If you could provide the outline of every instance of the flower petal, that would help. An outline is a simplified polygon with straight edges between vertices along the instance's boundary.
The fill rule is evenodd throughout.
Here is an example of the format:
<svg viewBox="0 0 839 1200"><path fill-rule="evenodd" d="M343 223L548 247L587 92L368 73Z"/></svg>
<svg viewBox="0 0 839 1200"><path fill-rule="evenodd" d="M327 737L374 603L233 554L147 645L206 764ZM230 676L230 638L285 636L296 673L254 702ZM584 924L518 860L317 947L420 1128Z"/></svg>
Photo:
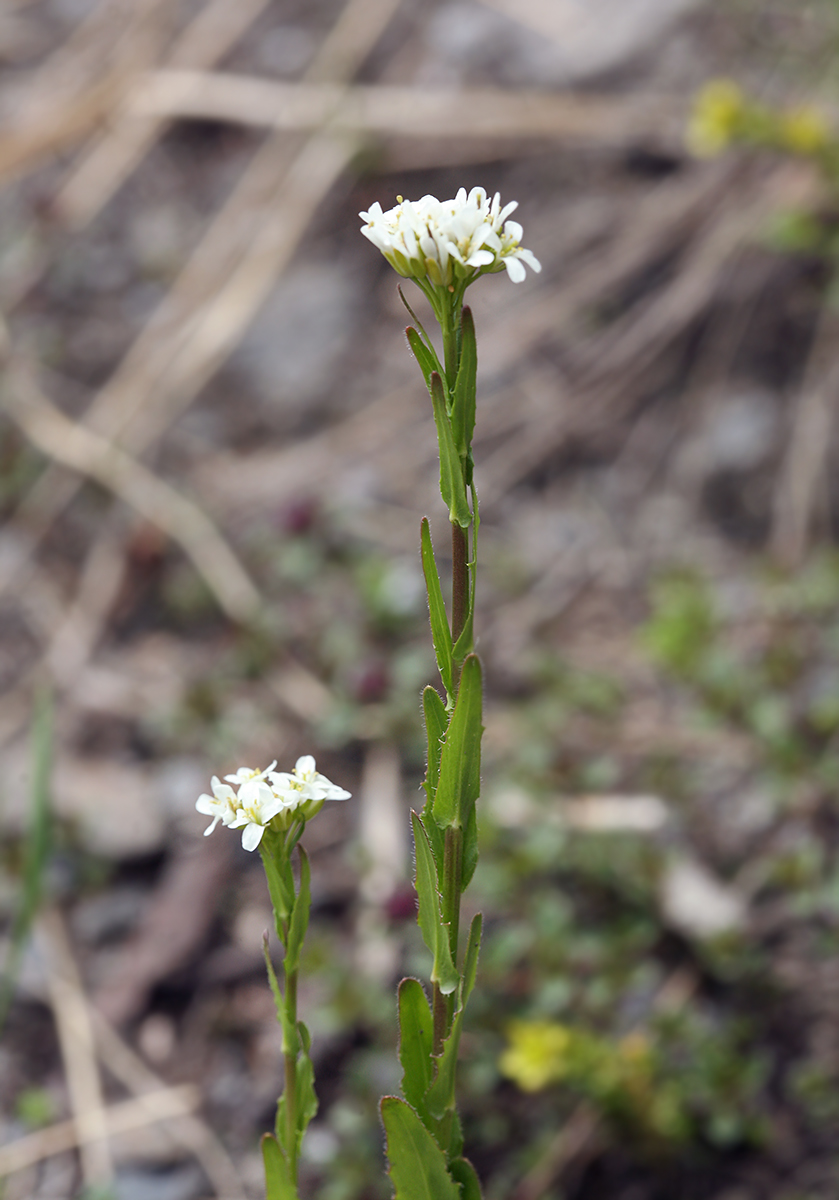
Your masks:
<svg viewBox="0 0 839 1200"><path fill-rule="evenodd" d="M262 839L265 830L265 826L253 823L249 823L243 828L242 845L245 850L252 851L256 849Z"/></svg>

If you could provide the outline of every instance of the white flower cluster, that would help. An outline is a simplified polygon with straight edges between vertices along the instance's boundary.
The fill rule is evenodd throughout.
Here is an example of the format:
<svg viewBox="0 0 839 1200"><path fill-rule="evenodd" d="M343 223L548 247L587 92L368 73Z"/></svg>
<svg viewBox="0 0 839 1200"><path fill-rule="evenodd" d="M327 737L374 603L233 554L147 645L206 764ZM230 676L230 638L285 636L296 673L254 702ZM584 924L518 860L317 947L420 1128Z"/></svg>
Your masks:
<svg viewBox="0 0 839 1200"><path fill-rule="evenodd" d="M536 273L542 268L532 252L520 246L523 231L521 225L506 218L517 208L517 201L501 207L498 192L491 201L483 188L473 188L468 194L462 187L453 200L440 201L428 194L415 203L400 197L397 206L384 213L378 201L359 216L368 223L360 230L383 254L400 275L450 288L457 282L465 286L479 275L505 269L513 283L525 279L525 263Z"/></svg>
<svg viewBox="0 0 839 1200"><path fill-rule="evenodd" d="M262 772L241 766L235 774L225 776L224 784L216 775L211 780L212 795L202 794L196 803L197 811L213 818L204 835L210 835L220 820L227 827L243 829L242 846L251 852L259 845L266 828L275 817L289 817L296 815L308 819L319 811L325 800L346 800L351 794L333 784L316 770L315 758L308 755L299 758L292 773L274 771L276 760Z"/></svg>

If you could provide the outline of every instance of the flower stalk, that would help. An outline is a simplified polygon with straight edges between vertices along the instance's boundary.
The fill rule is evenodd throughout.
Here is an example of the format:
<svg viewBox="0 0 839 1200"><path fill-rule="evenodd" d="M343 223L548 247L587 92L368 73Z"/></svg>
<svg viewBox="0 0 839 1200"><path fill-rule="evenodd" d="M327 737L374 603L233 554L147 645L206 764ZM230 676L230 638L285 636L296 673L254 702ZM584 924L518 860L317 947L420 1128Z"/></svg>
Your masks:
<svg viewBox="0 0 839 1200"><path fill-rule="evenodd" d="M413 814L419 925L432 959L430 1004L418 980L403 980L399 987L400 1058L403 1068L402 1097L384 1097L381 1108L391 1174L399 1200L480 1200L480 1183L472 1166L463 1156L463 1139L456 1104L456 1064L465 1008L475 981L481 929L480 914L474 919L463 954L459 942L461 900L478 858L476 808L479 791L482 726L482 668L473 647L479 511L473 476L472 442L476 415L477 348L472 313L463 303L466 288L482 275L505 270L514 283L525 279L525 264L535 271L542 269L530 251L521 246L522 227L507 218L517 205L500 206L500 197L476 188L443 202L429 195L414 203L402 199L387 213L377 203L360 216L367 222L362 230L401 276L413 279L429 301L442 335L442 358L403 296L414 323L405 331L431 397L440 461L440 492L452 526L452 585L450 619L447 615L427 520L421 524L421 550L433 644L446 700L429 684L423 695L428 751L424 810Z"/></svg>
<svg viewBox="0 0 839 1200"><path fill-rule="evenodd" d="M197 800L197 810L214 818L204 834L211 834L219 822L230 828L242 829L243 848L260 851L272 904L275 933L283 948L283 987L277 979L270 953L268 933L264 938L264 958L281 1030L284 1086L278 1102L274 1133L263 1134L262 1147L266 1181L266 1200L298 1200L298 1166L302 1139L318 1108L308 1029L298 1017L297 1002L300 957L308 926L311 903L309 860L300 840L308 820L318 813L326 800L346 800L351 795L318 772L312 756L299 757L292 773L274 771L276 761L263 771L242 767L223 782L213 776L212 795L204 794ZM292 867L296 850L298 873Z"/></svg>

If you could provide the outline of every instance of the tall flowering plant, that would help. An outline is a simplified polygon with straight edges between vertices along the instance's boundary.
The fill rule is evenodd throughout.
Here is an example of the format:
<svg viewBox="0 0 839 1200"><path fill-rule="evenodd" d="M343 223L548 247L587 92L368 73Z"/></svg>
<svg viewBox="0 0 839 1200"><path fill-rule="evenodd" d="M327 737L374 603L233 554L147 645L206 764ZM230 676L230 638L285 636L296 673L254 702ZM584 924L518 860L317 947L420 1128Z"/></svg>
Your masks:
<svg viewBox="0 0 839 1200"><path fill-rule="evenodd" d="M531 252L521 246L522 227L508 218L516 203L501 207L500 197L476 188L443 202L429 195L414 203L400 198L397 206L384 213L378 203L362 214L362 233L377 246L399 274L414 281L427 298L441 330L443 358L406 301L415 323L405 331L431 397L439 449L441 494L452 527L452 598L447 612L427 519L421 522L421 555L427 590L432 637L444 695L429 684L422 695L427 738L426 799L422 814L413 813L419 926L431 957L431 1002L417 979L403 979L398 992L402 1097L386 1097L380 1102L391 1175L398 1200L480 1200L480 1185L472 1164L463 1155L463 1138L456 1106L456 1065L465 1009L475 982L481 934L481 915L475 916L464 944L460 936L460 902L478 860L476 805L479 793L482 727L482 667L473 647L479 514L472 450L476 413L477 348L472 311L463 305L466 288L483 275L505 270L514 283L525 279L525 264L537 272L542 268Z"/></svg>

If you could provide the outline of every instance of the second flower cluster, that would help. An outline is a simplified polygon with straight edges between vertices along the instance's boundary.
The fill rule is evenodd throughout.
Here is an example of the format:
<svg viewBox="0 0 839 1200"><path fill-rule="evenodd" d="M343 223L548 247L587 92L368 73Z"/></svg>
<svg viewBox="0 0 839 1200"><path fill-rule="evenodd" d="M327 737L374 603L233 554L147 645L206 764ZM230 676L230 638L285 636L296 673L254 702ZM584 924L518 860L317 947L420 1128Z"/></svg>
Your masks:
<svg viewBox="0 0 839 1200"><path fill-rule="evenodd" d="M259 846L266 829L273 821L278 829L287 828L292 818L307 821L318 812L326 800L344 800L350 798L350 793L335 785L316 770L316 761L311 755L299 757L292 773L275 771L276 759L263 771L241 766L234 774L225 776L226 783L214 775L211 781L212 795L202 794L196 802L196 810L214 818L204 834L209 836L219 822L230 828L243 828L242 846L251 852Z"/></svg>

